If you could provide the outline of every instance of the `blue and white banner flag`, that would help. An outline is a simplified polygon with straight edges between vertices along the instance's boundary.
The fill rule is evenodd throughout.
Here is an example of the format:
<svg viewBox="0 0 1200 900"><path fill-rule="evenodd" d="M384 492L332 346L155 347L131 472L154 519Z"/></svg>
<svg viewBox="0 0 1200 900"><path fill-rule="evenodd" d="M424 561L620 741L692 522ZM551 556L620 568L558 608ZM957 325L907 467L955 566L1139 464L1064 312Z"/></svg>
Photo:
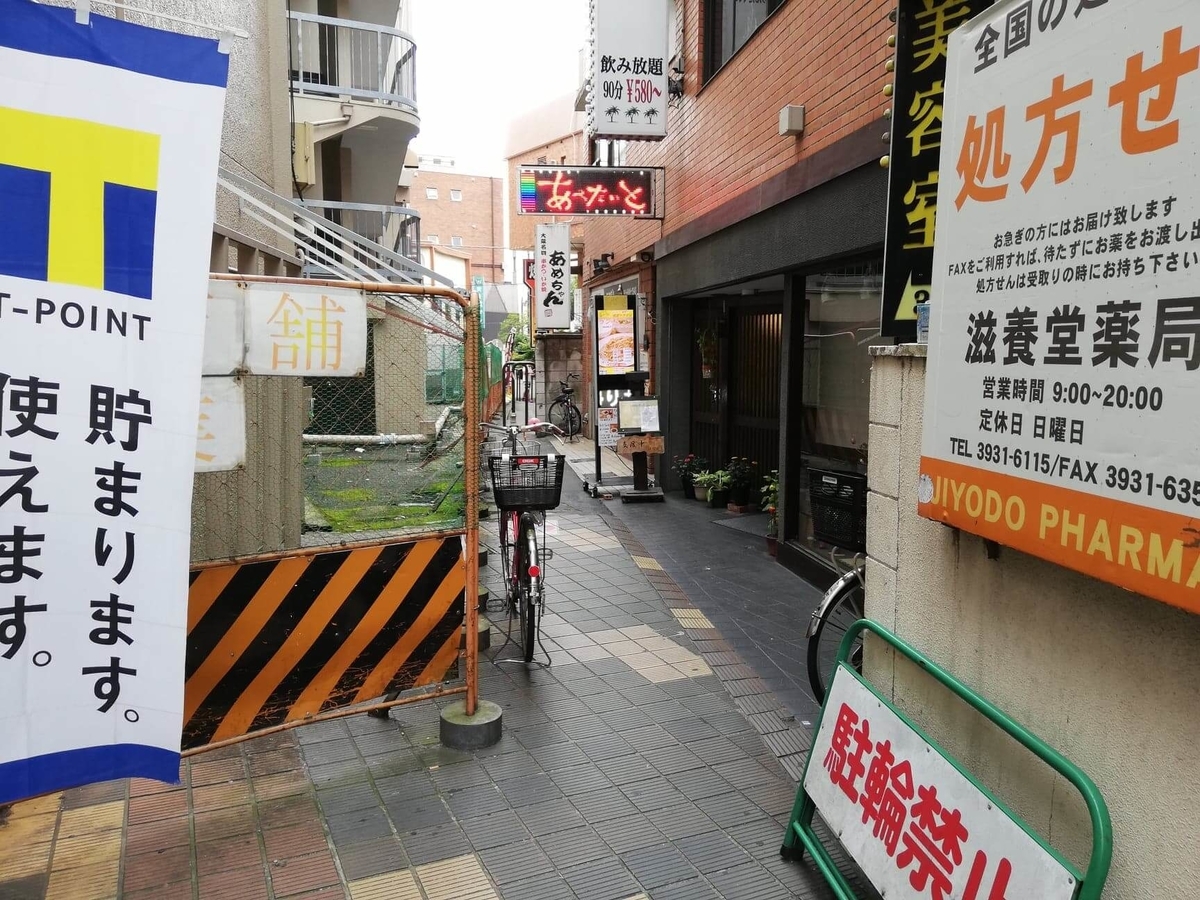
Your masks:
<svg viewBox="0 0 1200 900"><path fill-rule="evenodd" d="M74 11L21 0L0 0L0 803L63 788L130 775L177 781L183 707L191 501L210 246L228 59L211 40L170 33L91 14L88 24L77 24Z"/></svg>

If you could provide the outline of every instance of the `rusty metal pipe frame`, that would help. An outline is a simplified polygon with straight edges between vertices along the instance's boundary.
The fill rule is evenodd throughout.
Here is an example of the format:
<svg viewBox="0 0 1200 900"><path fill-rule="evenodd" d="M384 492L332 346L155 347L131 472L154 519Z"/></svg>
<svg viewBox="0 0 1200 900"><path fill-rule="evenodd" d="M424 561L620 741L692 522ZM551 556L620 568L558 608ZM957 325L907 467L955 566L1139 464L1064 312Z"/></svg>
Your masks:
<svg viewBox="0 0 1200 900"><path fill-rule="evenodd" d="M465 319L464 386L465 444L464 475L466 495L465 560L465 623L466 692L465 711L469 717L475 714L478 701L478 644L480 443L478 439L480 427L480 400L479 393L480 351L479 296L473 293L465 297L453 289L434 286L261 276L215 273L209 277L213 280L252 284L276 284L361 290L368 293L404 295L422 297L441 297L452 301L463 310Z"/></svg>
<svg viewBox="0 0 1200 900"><path fill-rule="evenodd" d="M466 685L453 686L393 700L337 709L296 721L284 723L224 740L183 751L181 757L186 758L289 730L302 726L334 720L360 714L364 714L427 700L467 693L468 689Z"/></svg>

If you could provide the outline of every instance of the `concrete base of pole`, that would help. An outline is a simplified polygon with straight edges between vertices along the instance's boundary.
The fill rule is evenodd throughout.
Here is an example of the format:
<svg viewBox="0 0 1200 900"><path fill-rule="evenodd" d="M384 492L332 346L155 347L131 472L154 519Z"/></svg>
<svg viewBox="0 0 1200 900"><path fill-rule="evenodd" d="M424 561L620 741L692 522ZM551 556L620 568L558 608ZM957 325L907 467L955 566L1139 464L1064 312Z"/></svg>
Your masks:
<svg viewBox="0 0 1200 900"><path fill-rule="evenodd" d="M486 567L488 564L488 552L487 548L481 548L478 552L478 564L480 568Z"/></svg>
<svg viewBox="0 0 1200 900"><path fill-rule="evenodd" d="M466 712L465 700L457 700L442 710L440 718L440 741L444 746L454 749L469 752L486 748L496 744L502 736L502 709L497 704L484 700L478 700L475 715L469 717Z"/></svg>

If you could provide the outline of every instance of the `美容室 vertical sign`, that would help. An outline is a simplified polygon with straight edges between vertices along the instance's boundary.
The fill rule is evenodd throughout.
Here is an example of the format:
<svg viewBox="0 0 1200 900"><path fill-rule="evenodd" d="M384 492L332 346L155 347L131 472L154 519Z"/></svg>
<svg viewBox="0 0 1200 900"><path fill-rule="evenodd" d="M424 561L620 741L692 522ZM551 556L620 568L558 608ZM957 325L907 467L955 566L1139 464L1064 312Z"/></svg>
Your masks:
<svg viewBox="0 0 1200 900"><path fill-rule="evenodd" d="M592 56L591 80L587 108L587 127L590 138L658 140L666 136L668 92L667 73L668 23L668 0L591 0Z"/></svg>
<svg viewBox="0 0 1200 900"><path fill-rule="evenodd" d="M948 151L942 158L919 508L922 514L1194 612L1200 612L1200 552L1195 537L1200 511L1200 417L1195 414L1200 375L1200 176L1194 150L1200 140L1200 5L1176 0L1040 5L1009 1L977 17L950 38L944 133Z"/></svg>
<svg viewBox="0 0 1200 900"><path fill-rule="evenodd" d="M76 24L74 11L20 0L0 0L0 269L0 685L0 803L80 784L130 776L177 780L182 722L191 504L212 222L228 60L215 41L165 32L92 14L88 25Z"/></svg>
<svg viewBox="0 0 1200 900"><path fill-rule="evenodd" d="M540 330L569 328L571 320L570 298L570 264L571 254L569 225L537 225L535 243L534 274L536 287L534 298L536 328Z"/></svg>
<svg viewBox="0 0 1200 900"><path fill-rule="evenodd" d="M948 36L954 29L993 4L993 0L900 0L897 7L895 67L893 81L889 178L881 317L881 335L909 341L916 339L916 303L931 302L932 267L939 173L943 149L943 101Z"/></svg>

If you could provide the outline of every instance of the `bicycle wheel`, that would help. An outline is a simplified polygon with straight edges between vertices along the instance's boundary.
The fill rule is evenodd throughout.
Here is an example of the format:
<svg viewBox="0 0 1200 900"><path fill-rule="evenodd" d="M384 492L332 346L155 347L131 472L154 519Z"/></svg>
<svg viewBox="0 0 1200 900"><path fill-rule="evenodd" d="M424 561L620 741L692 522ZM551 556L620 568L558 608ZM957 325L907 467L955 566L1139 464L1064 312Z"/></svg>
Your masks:
<svg viewBox="0 0 1200 900"><path fill-rule="evenodd" d="M561 430L568 437L572 437L578 433L580 425L578 411L572 404L560 399L552 403L547 413L548 421Z"/></svg>
<svg viewBox="0 0 1200 900"><path fill-rule="evenodd" d="M824 703L827 688L835 669L838 652L843 638L853 623L864 617L865 603L865 592L861 578L855 577L845 581L818 621L807 646L807 663L810 685L818 703ZM855 640L848 659L849 664L858 672L862 672L862 638L861 633Z"/></svg>
<svg viewBox="0 0 1200 900"><path fill-rule="evenodd" d="M533 662L537 631L537 590L540 579L539 559L537 547L536 526L532 519L523 517L518 545L519 551L518 575L519 591L518 598L520 625L525 663Z"/></svg>

